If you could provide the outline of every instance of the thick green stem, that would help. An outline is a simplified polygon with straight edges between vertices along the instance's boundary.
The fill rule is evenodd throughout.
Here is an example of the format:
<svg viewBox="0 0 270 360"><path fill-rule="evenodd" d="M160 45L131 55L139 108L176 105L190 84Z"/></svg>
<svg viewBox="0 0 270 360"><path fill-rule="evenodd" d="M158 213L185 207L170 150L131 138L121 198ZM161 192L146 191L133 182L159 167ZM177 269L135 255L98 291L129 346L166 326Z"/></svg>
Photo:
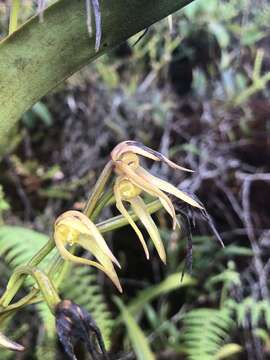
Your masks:
<svg viewBox="0 0 270 360"><path fill-rule="evenodd" d="M105 207L114 203L115 203L114 195L112 190L109 190L102 196L93 212L92 211L91 220L95 223L97 219L100 214Z"/></svg>
<svg viewBox="0 0 270 360"><path fill-rule="evenodd" d="M101 233L104 233L115 230L124 226L129 225L129 223L127 219L121 215L114 217L99 223L96 225ZM162 208L162 203L158 200L156 200L146 205L147 211L151 214L157 211ZM136 216L135 213L131 211L132 212L128 212L134 221L138 220L137 214Z"/></svg>
<svg viewBox="0 0 270 360"><path fill-rule="evenodd" d="M52 282L48 276L40 270L34 267L28 266L24 266L17 268L14 273L15 274L19 277L26 275L28 275L32 276L35 280L43 296L51 311L54 312L55 306L61 301L55 288ZM16 279L10 280L9 285L12 289L14 285L12 281L16 281ZM7 291L9 290L7 287Z"/></svg>
<svg viewBox="0 0 270 360"><path fill-rule="evenodd" d="M97 204L98 200L100 196L104 190L106 183L107 183L112 172L112 165L113 167L112 161L109 161L104 168L96 183L94 188L88 200L84 210L83 212L87 217L91 218L91 216Z"/></svg>
<svg viewBox="0 0 270 360"><path fill-rule="evenodd" d="M44 275L38 270L32 270L36 266L51 252L55 245L54 241L51 238L40 251L30 260L26 266L15 270L9 281L5 292L0 300L0 307L2 307L2 313L16 309L32 301L37 295L35 289L33 290L26 296L16 303L9 306L10 303L22 285L27 275L32 275L38 280L35 276ZM105 193L99 204L98 201L110 177L112 169L112 163L111 161L107 163L96 184L84 210L85 214L90 217L97 217L103 208L113 196L112 191ZM51 263L47 272L46 279L42 282L48 281L52 284L50 279L54 274L60 270L57 282L58 287L64 275L68 273L71 265L64 263L59 253ZM121 215L97 224L97 226L101 233L111 231L124 226L128 224L128 220ZM162 206L159 200L157 200L150 203L146 206L149 213L157 212ZM138 218L133 212L129 212L132 219L136 221ZM47 295L46 290L43 294L46 300ZM75 247L71 250L75 252Z"/></svg>
<svg viewBox="0 0 270 360"><path fill-rule="evenodd" d="M11 312L25 305L36 301L36 297L38 294L38 290L34 289L27 295L16 303L9 305L12 300L22 285L26 277L29 273L18 268L12 275L8 283L7 288L0 301L0 305L2 308L1 313ZM96 225L101 233L105 233L120 228L129 224L127 220L121 215L120 215L99 223ZM56 281L56 286L58 287L69 271L71 264L66 262L62 266L62 260L59 254L49 268L47 277L50 279L54 272L59 270L59 267L63 266ZM31 269L40 263L50 252L55 247L53 240L50 240L29 262L27 266L22 269L28 268ZM150 214L155 212L162 208L162 206L159 200L155 200L147 205L147 209ZM131 210L130 214L133 220L137 222L138 218Z"/></svg>
<svg viewBox="0 0 270 360"><path fill-rule="evenodd" d="M55 288L53 283L47 275L40 270L38 269L31 269L31 272L28 273L33 276L35 279L42 294L44 299L46 302L52 313L54 313L56 305L57 305L61 300Z"/></svg>
<svg viewBox="0 0 270 360"><path fill-rule="evenodd" d="M112 167L112 163L113 162L109 161L103 170L87 202L84 212L87 216L91 217L91 213L95 212L95 216L98 216L103 207L102 208L102 204L95 209L97 203L100 196L104 190L106 184L111 174ZM23 273L20 269L16 269L12 275L7 285L6 291L3 295L0 300L0 307L3 311L8 309L10 309L9 305L12 300L22 285L26 277L29 273L25 271ZM54 241L51 238L40 251L30 260L26 266L29 268L36 266L51 252L55 245ZM57 272L62 268L63 261L59 253L49 266L48 273L49 278L53 276ZM23 305L32 298L30 294L21 299L21 302L17 302L16 306L21 306ZM56 283L59 285L61 281L59 279L63 279L63 274L68 272L69 267L68 265L63 267L64 271L60 271L59 278ZM112 194L110 191L110 198ZM75 246L73 250L75 252Z"/></svg>
<svg viewBox="0 0 270 360"><path fill-rule="evenodd" d="M0 143L5 140L6 136L24 112L63 81L85 65L121 43L126 39L181 8L193 0L115 0L111 1L101 0L102 28L102 39L100 49L96 54L95 49L95 37L90 38L87 29L86 23L85 0L59 0L44 12L44 21L40 22L39 15L33 18L0 43Z"/></svg>
<svg viewBox="0 0 270 360"><path fill-rule="evenodd" d="M37 300L37 296L38 296L40 292L39 289L33 288L28 294L16 302L13 303L5 308L1 309L0 315L2 321L2 315L5 314L9 314L14 312L26 305L29 305L36 302ZM0 322L1 324L1 320Z"/></svg>

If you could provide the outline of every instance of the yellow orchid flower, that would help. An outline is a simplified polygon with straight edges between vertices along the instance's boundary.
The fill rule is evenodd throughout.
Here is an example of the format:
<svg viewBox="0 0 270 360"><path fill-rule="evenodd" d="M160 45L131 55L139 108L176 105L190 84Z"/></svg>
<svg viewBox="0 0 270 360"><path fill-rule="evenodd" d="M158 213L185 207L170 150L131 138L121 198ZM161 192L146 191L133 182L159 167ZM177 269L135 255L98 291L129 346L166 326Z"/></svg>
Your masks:
<svg viewBox="0 0 270 360"><path fill-rule="evenodd" d="M117 161L120 160L121 156L126 153L133 153L139 155L144 156L151 159L155 161L160 161L164 162L173 168L189 172L193 172L193 170L188 169L181 166L173 162L167 158L162 154L136 141L132 141L128 140L129 141L124 141L120 143L113 149L111 153L111 157L113 161Z"/></svg>
<svg viewBox="0 0 270 360"><path fill-rule="evenodd" d="M20 351L20 352L25 350L25 348L21 345L11 340L4 335L5 334L0 333L0 347L10 350L15 351Z"/></svg>
<svg viewBox="0 0 270 360"><path fill-rule="evenodd" d="M143 236L140 230L129 214L124 205L123 201L129 202L134 212L142 222L149 234L149 235L153 242L162 261L166 264L166 255L164 247L160 237L158 229L151 216L148 212L144 203L140 195L142 190L127 179L127 178L119 176L116 180L114 187L114 192L116 201L116 205L121 214L126 218L135 231L140 240L145 252L147 260L149 257L149 252Z"/></svg>
<svg viewBox="0 0 270 360"><path fill-rule="evenodd" d="M185 171L193 171L175 164L163 155L135 141L126 141L117 145L111 153L111 156L117 176L114 187L114 192L116 201L116 205L121 214L126 218L135 231L144 249L147 259L149 259L149 254L147 246L140 230L129 214L125 207L123 202L128 202L134 212L142 222L154 244L161 259L165 264L166 260L166 255L162 241L161 241L158 229L152 218L148 212L144 203L140 195L144 191L150 195L159 198L163 206L173 219L173 228L178 224L174 207L172 202L166 193L173 195L188 204L199 209L204 209L199 203L185 193L169 183L152 175L140 166L140 161L139 156L143 156L151 159L155 161L160 161L164 162L173 168Z"/></svg>
<svg viewBox="0 0 270 360"><path fill-rule="evenodd" d="M140 189L146 192L150 195L159 198L163 206L173 219L173 229L177 225L177 220L174 207L171 200L165 193L171 194L186 203L199 209L203 209L203 207L196 201L185 193L166 181L152 175L140 166L139 155L149 158L155 161L161 161L166 163L172 168L191 172L192 170L187 169L176 164L171 161L163 155L135 141L126 141L117 145L111 153L111 157L115 167L115 171L118 175L123 176L135 186Z"/></svg>
<svg viewBox="0 0 270 360"><path fill-rule="evenodd" d="M120 292L123 292L117 275L114 268L113 263L115 263L120 269L120 265L107 245L104 239L93 222L85 215L78 211L72 210L66 212L59 216L55 222L54 229L54 239L57 247L63 259L78 263L94 266L105 273L113 282ZM93 254L97 258L98 262L79 257L72 254L66 249L67 246L71 246L74 244L78 244Z"/></svg>

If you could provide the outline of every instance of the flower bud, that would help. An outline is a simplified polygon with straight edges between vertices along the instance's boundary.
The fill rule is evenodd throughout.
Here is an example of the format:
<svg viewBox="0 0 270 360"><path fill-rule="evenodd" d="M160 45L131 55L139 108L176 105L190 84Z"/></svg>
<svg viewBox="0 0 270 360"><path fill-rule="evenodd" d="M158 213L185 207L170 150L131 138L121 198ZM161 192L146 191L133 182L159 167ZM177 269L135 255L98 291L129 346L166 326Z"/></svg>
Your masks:
<svg viewBox="0 0 270 360"><path fill-rule="evenodd" d="M89 313L85 309L69 300L62 300L56 307L55 314L57 335L67 354L72 360L77 360L74 350L73 342L79 341L85 344L86 348L92 359L108 359L103 339L100 331L97 325Z"/></svg>

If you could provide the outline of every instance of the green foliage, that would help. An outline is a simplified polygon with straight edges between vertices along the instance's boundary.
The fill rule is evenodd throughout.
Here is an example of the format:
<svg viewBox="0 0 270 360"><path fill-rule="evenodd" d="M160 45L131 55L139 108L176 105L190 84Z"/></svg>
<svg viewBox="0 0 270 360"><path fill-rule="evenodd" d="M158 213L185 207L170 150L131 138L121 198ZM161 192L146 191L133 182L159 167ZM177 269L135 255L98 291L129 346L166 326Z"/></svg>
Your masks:
<svg viewBox="0 0 270 360"><path fill-rule="evenodd" d="M85 16L85 0L80 0L75 2L68 0L60 0L55 3L44 12L44 21L40 21L39 16L34 17L3 41L0 45L0 62L1 84L5 91L0 92L0 139L5 138L12 128L18 121L22 114L60 83L83 66L138 32L186 5L190 1L184 0L159 0L159 6L155 6L156 0L150 0L145 4L142 12L141 2L137 0L128 3L122 0L115 1L109 4L102 2L101 13L111 15L102 17L102 27L103 31L100 50L96 52L94 36L89 37ZM63 59L67 60L64 65Z"/></svg>
<svg viewBox="0 0 270 360"><path fill-rule="evenodd" d="M35 253L47 242L48 238L46 235L40 233L33 230L17 226L9 226L5 225L0 227L0 255L4 260L9 267L13 270L18 266L26 264Z"/></svg>
<svg viewBox="0 0 270 360"><path fill-rule="evenodd" d="M215 358L215 360L227 359L231 359L232 356L237 354L243 350L241 346L237 344L233 343L231 343L223 345L216 355Z"/></svg>
<svg viewBox="0 0 270 360"><path fill-rule="evenodd" d="M129 338L131 342L134 351L138 360L154 360L154 355L151 350L149 346L148 341L140 327L137 324L135 320L119 298L115 298L115 301L121 312L121 316L126 327L128 332Z"/></svg>
<svg viewBox="0 0 270 360"><path fill-rule="evenodd" d="M264 132L257 125L252 129L244 114L230 113L230 104L241 106L245 113L251 109L243 105L255 95L263 98L269 94L268 56L263 37L269 32L264 25L269 23L270 6L264 1L263 11L250 0L215 1L196 0L192 5L185 8L180 16L173 15L173 36L169 34L167 22L151 28L138 44L132 48L132 58L116 59L110 54L88 70L83 96L87 96L88 87L101 87L105 94L107 89L111 109L105 111L104 122L108 130L116 135L113 140L123 139L130 135L157 144L163 134L166 141L168 125L167 120L173 115L172 133L167 141L172 147L168 149L169 157L181 157L183 153L193 159L194 169L200 164L210 169L215 168L215 162L200 143L212 144L213 137L208 137L208 133L213 133L217 141L227 136L231 139L216 145L217 150L220 144L229 158L232 154L229 146L234 148L233 157L241 165L242 161L238 159L237 152L248 139L239 134L238 122L248 135ZM232 212L231 217L235 219L234 212L217 190L207 186L217 179L205 179L203 174L203 185L197 191L209 200L209 211L217 221L217 227L224 232L226 247L222 250L210 236L193 236L193 267L192 280L186 275L184 283L180 284L180 274L176 272L184 256L184 241L179 241L162 219L161 231L166 234L169 264L161 270L153 260L147 281L151 282L153 277L165 273L165 280L138 292L135 298L126 293L127 301L119 317L129 331L127 336L135 348L149 341L153 352L158 353L162 351L182 352L184 344L187 358L207 360L232 359L241 349L235 339L244 346L247 338L259 338L265 351L269 350L270 304L265 300L256 300L248 296L252 291L252 285L242 284L242 273L250 270L254 254L246 237L244 229L235 229L226 227L227 219L222 219L228 209ZM222 53L220 59L214 59L219 74L211 79L199 65L194 70L192 88L194 96L187 97L202 105L204 110L202 117L194 109L194 119L179 118L172 108L178 107L178 99L167 93L169 87L167 73L173 51L193 33L200 34L202 28L216 38ZM86 308L95 319L105 335L107 344L110 337L113 321L104 301L101 289L96 283L93 269L74 266L61 290L64 298L69 298ZM38 337L40 345L37 350L38 359L55 359L54 319L43 302L36 307L44 325ZM60 181L48 186L44 181L37 193L44 198L74 200L71 193L87 183L76 179L70 184ZM241 203L240 182L235 180L235 170L230 168L229 185L237 201ZM31 128L38 121L48 122L41 112L33 110L26 124ZM15 265L16 256L15 245L9 245L9 239L0 244L8 247L5 257L11 251L9 261ZM81 93L70 86L68 90L87 108ZM246 298L239 302L232 298L237 290L243 288ZM23 246L17 255L23 260L27 257ZM64 43L65 51L71 43L69 32ZM188 125L182 140L181 125L186 121ZM127 280L137 280L135 274L125 273ZM106 109L106 103L103 98L97 96L98 102ZM174 132L179 123L180 139L176 138ZM80 61L81 53L75 51L74 61ZM200 226L196 228L196 234L207 233ZM197 45L203 43L203 36L198 36ZM89 56L88 50L81 55L88 60ZM223 179L227 174L222 172L216 177ZM81 31L82 24L78 24L76 20L75 27ZM154 131L146 131L148 122ZM252 223L256 224L260 216L255 216ZM180 286L188 286L182 291L176 291ZM61 110L61 94L57 108ZM89 46L89 37L82 40ZM176 296L167 295L175 290ZM16 236L22 240L20 230ZM46 82L46 89L53 87ZM30 106L37 100L30 100ZM43 77L49 72L46 68ZM36 82L29 81L34 87ZM255 46L261 46L258 52ZM252 213L256 206L251 206Z"/></svg>
<svg viewBox="0 0 270 360"><path fill-rule="evenodd" d="M141 291L137 295L126 307L119 298L115 298L115 301L121 311L119 320L124 323L128 331L128 337L137 356L152 356L152 354L148 355L150 350L145 344L146 340L145 336L139 326L135 322L135 318L139 317L143 310L147 318L153 329L155 329L162 324L167 313L165 308L164 317L162 315L163 310L156 312L154 308L149 304L154 300L159 298L175 290L194 285L195 281L188 275L185 275L181 283L181 276L178 272L170 275L164 280L158 284ZM146 354L138 355L141 347L145 348ZM174 326L167 323L171 331L175 330ZM118 326L119 322L117 320L114 325ZM162 330L164 330L165 326L162 326Z"/></svg>
<svg viewBox="0 0 270 360"><path fill-rule="evenodd" d="M259 327L264 321L268 329L270 329L270 302L266 300L257 301L251 297L247 297L240 302L237 302L231 299L227 299L226 304L227 308L232 310L235 315L238 326L245 328L250 321L251 326L255 328Z"/></svg>
<svg viewBox="0 0 270 360"><path fill-rule="evenodd" d="M214 309L202 308L200 309L193 309L184 316L183 323L183 342L185 347L185 351L189 360L196 360L199 358L202 360L212 360L217 358L217 355L221 350L225 342L229 340L231 331L234 325L234 323L231 318L230 313L227 309L218 310Z"/></svg>
<svg viewBox="0 0 270 360"><path fill-rule="evenodd" d="M5 211L9 209L10 207L10 206L6 200L5 200L2 186L0 184L0 214Z"/></svg>
<svg viewBox="0 0 270 360"><path fill-rule="evenodd" d="M46 303L45 302L41 302L35 305L38 313L38 315L42 322L42 326L40 328L40 335L38 339L38 345L36 348L36 356L37 360L44 360L42 359L51 360L55 360L56 348L56 339L55 324L55 320Z"/></svg>
<svg viewBox="0 0 270 360"><path fill-rule="evenodd" d="M33 128L34 127L36 122L40 120L44 125L48 127L52 125L53 123L53 119L51 114L49 110L45 104L41 102L37 102L32 108L33 109L29 110L23 115L22 120L25 125L29 128Z"/></svg>
<svg viewBox="0 0 270 360"><path fill-rule="evenodd" d="M2 226L0 229L0 255L8 267L11 271L18 267L26 264L31 258L48 240L48 236L45 235L33 230L15 226ZM40 346L37 350L37 359L43 359L42 355L46 354L46 359L53 360L53 353L55 353L55 345L51 351L48 351L53 341L55 344L54 318L44 301L40 303L36 304L37 311L42 321L44 329L44 333L40 342ZM28 278L26 283L29 288L33 283L32 279ZM49 342L50 346L46 346Z"/></svg>
<svg viewBox="0 0 270 360"><path fill-rule="evenodd" d="M156 285L152 286L145 290L140 291L135 299L129 304L128 308L129 312L133 314L138 314L142 310L144 306L160 296L170 292L171 291L182 288L182 287L191 286L195 284L195 280L186 274L181 281L181 274L177 273L170 275L163 281Z"/></svg>
<svg viewBox="0 0 270 360"><path fill-rule="evenodd" d="M102 295L102 289L96 280L96 274L90 267L84 266L76 266L71 269L68 280L64 282L61 292L62 298L70 299L82 306L89 312L100 328L106 343L108 346L112 327L112 318ZM0 229L0 255L10 270L14 270L15 268L26 264L30 259L48 240L47 236L36 231L16 226L2 226ZM45 303L42 302L35 305L42 321L44 332L40 339L40 346L37 350L38 359L44 359L44 354L46 354L48 360L54 359L55 353L55 320L49 309ZM28 287L34 283L30 279L27 282ZM41 264L46 270L46 260ZM47 352L50 347L51 351ZM51 357L48 356L51 352Z"/></svg>
<svg viewBox="0 0 270 360"><path fill-rule="evenodd" d="M1 184L0 187L0 226L3 221L2 217L4 212L10 209L10 206L8 202L6 201L3 190Z"/></svg>

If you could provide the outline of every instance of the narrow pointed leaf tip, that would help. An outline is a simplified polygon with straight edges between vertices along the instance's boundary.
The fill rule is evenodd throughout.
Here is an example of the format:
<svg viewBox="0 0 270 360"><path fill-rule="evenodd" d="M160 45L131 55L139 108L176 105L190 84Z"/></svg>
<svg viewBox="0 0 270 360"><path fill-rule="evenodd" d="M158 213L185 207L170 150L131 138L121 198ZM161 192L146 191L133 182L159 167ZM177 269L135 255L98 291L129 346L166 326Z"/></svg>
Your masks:
<svg viewBox="0 0 270 360"><path fill-rule="evenodd" d="M21 345L11 340L4 335L5 334L0 333L0 347L3 348L10 350L15 351L21 352L25 350L25 348Z"/></svg>
<svg viewBox="0 0 270 360"><path fill-rule="evenodd" d="M169 166L175 169L176 169L189 172L193 172L193 170L188 169L179 165L178 165L170 160L162 154L146 146L141 143L136 141L132 141L128 140L120 143L115 147L111 153L111 157L113 161L116 161L121 160L121 156L126 153L134 153L151 159L155 161L160 161L164 162Z"/></svg>

